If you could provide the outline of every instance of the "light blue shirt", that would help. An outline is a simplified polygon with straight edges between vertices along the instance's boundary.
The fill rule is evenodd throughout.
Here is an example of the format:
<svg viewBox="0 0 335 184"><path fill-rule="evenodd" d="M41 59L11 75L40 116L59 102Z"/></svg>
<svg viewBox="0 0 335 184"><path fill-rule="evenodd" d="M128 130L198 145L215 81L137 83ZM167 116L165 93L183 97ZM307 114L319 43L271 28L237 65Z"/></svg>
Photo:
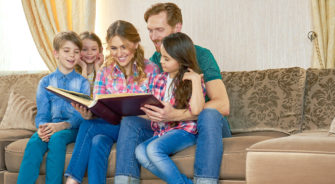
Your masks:
<svg viewBox="0 0 335 184"><path fill-rule="evenodd" d="M80 113L73 108L69 101L67 101L60 97L46 90L45 88L50 85L51 86L63 89L73 91L90 95L90 85L88 80L73 70L73 71L66 75L65 75L57 69L56 71L42 78L39 83L36 96L37 110L37 114L35 119L35 123L37 128L41 125L47 123L55 123L64 121L70 123L70 128L78 128L80 123L82 120Z"/></svg>

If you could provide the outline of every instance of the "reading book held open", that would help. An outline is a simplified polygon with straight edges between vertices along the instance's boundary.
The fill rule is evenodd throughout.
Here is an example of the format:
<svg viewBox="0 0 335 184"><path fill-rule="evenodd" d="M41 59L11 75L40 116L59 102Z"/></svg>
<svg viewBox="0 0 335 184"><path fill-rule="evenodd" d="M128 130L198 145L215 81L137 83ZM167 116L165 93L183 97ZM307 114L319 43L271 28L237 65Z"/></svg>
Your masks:
<svg viewBox="0 0 335 184"><path fill-rule="evenodd" d="M77 103L86 107L94 114L99 117L100 117L110 123L115 124L119 124L122 116L133 116L146 114L139 108L147 104L154 105L158 107L164 107L164 105L155 97L151 94L147 93L132 93L110 94L106 94L96 95L96 99L92 99L90 96L80 93L66 90L58 88L51 86L46 87L46 89L55 94L72 102Z"/></svg>

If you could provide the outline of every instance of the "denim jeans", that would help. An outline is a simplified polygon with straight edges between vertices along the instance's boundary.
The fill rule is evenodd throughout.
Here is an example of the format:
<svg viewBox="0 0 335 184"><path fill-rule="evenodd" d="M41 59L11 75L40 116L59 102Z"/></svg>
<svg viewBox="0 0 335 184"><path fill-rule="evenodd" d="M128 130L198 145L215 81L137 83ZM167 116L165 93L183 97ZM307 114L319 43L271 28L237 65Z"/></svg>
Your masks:
<svg viewBox="0 0 335 184"><path fill-rule="evenodd" d="M197 144L194 171L195 183L201 184L206 183L217 183L219 176L223 150L222 138L231 137L230 129L227 121L216 109L205 109L198 115L198 127ZM151 128L150 121L139 117L125 117L122 121L120 129L120 135L118 139L117 150L116 170L115 177L115 184L122 184L123 182L119 178L125 179L125 175L131 179L126 181L135 181L131 183L139 183L138 179L140 178L140 166L135 157L135 150L136 146L153 136L153 132Z"/></svg>
<svg viewBox="0 0 335 184"><path fill-rule="evenodd" d="M43 161L44 154L48 151L46 159L46 183L51 184L58 184L62 183L64 167L66 150L66 145L75 141L77 134L78 129L69 129L57 132L53 134L48 142L43 142L38 136L37 132L33 134L28 143L26 147L23 159L21 164L17 182L19 184L34 184L37 179L39 175L41 162Z"/></svg>
<svg viewBox="0 0 335 184"><path fill-rule="evenodd" d="M117 141L120 126L111 124L101 119L95 119L91 120L84 120L80 126L77 138L71 159L67 169L64 176L69 176L81 184L83 178L87 167L88 179L89 183L106 183L106 178L108 162L108 159L113 143Z"/></svg>
<svg viewBox="0 0 335 184"><path fill-rule="evenodd" d="M169 155L174 154L182 150L195 144L195 140L196 136L183 130L172 130L160 137L155 136L137 146L135 153L137 159L143 167L150 171L158 177L165 181L169 184L183 184L194 183L180 172L174 162L170 159Z"/></svg>
<svg viewBox="0 0 335 184"><path fill-rule="evenodd" d="M197 124L198 132L197 137L194 170L194 183L199 184L217 184L220 172L221 160L222 162L223 147L222 138L231 137L231 133L229 125L227 120L215 109L205 109L199 114Z"/></svg>

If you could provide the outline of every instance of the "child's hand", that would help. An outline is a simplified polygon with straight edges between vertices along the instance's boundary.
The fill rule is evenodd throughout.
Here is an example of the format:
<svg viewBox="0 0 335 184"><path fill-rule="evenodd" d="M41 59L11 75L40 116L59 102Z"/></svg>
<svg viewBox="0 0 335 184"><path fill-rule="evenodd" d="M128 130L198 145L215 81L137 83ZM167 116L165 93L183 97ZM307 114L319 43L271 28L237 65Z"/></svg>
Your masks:
<svg viewBox="0 0 335 184"><path fill-rule="evenodd" d="M49 141L49 137L45 134L45 125L39 125L39 127L37 131L38 136L40 137L42 141L47 142Z"/></svg>
<svg viewBox="0 0 335 184"><path fill-rule="evenodd" d="M92 119L93 116L92 112L85 107L81 105L75 103L71 103L72 106L80 113L83 118L87 120Z"/></svg>
<svg viewBox="0 0 335 184"><path fill-rule="evenodd" d="M195 81L201 81L201 79L203 76L203 74L199 74L193 71L192 69L188 68L188 72L185 72L183 78L183 80L191 80L192 82Z"/></svg>
<svg viewBox="0 0 335 184"><path fill-rule="evenodd" d="M65 122L58 122L56 123L46 123L45 125L44 132L46 136L50 139L50 138L53 134L57 132L65 129L70 126L69 123Z"/></svg>
<svg viewBox="0 0 335 184"><path fill-rule="evenodd" d="M94 64L95 70L95 71L99 71L100 68L104 61L104 55L101 53L99 53L96 60Z"/></svg>
<svg viewBox="0 0 335 184"><path fill-rule="evenodd" d="M85 69L86 71L87 65L85 61L84 61L83 57L80 57L80 58L77 64L82 68L83 71Z"/></svg>

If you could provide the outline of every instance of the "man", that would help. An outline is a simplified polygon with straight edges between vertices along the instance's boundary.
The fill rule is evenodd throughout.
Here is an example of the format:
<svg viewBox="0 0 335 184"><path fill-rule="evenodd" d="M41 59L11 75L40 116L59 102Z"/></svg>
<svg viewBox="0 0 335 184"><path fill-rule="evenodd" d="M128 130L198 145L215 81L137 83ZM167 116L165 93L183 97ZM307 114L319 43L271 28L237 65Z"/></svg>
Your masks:
<svg viewBox="0 0 335 184"><path fill-rule="evenodd" d="M213 56L209 50L199 46L195 46L199 65L203 73L208 97L204 109L198 117L192 116L188 110L182 109L175 109L171 104L163 102L166 107L160 108L154 106L146 105L144 110L148 117L153 121L161 122L168 121L184 121L194 119L198 119L198 130L196 156L194 174L194 182L199 184L204 183L217 183L218 181L223 150L222 137L230 137L231 135L228 123L224 117L229 114L229 101L227 93L221 77L220 70ZM122 121L117 146L117 155L115 179L115 184L124 183L139 183L140 173L140 167L136 159L134 154L136 146L147 139L153 136L153 132L150 126L150 121L139 117L125 117ZM182 31L182 16L181 11L178 6L172 3L157 3L147 10L144 16L151 39L155 45L156 51L150 59L158 65L162 71L160 63L161 54L160 53L160 48L163 38L173 33Z"/></svg>

